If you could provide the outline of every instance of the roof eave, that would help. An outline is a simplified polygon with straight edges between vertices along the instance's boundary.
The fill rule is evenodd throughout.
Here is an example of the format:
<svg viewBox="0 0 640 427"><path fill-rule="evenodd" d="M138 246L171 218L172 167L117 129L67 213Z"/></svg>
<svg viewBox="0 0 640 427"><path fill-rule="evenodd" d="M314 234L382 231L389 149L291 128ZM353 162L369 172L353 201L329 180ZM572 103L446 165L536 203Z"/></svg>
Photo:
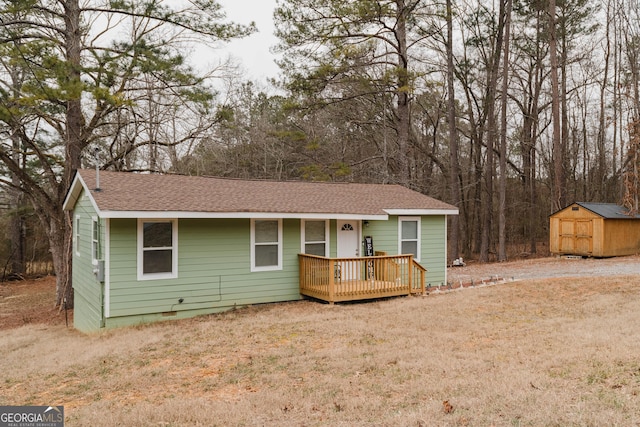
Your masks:
<svg viewBox="0 0 640 427"><path fill-rule="evenodd" d="M418 216L441 215L459 215L459 209L384 209L384 211L390 215L409 215Z"/></svg>
<svg viewBox="0 0 640 427"><path fill-rule="evenodd" d="M67 210L69 211L73 209L81 193L83 188L83 184L80 176L77 171L68 190L65 199L63 203L63 210Z"/></svg>
<svg viewBox="0 0 640 427"><path fill-rule="evenodd" d="M62 206L64 210L69 211L73 210L81 195L83 190L87 194L94 209L99 216L102 216L100 211L95 200L91 194L85 182L80 175L77 171L68 191Z"/></svg>
<svg viewBox="0 0 640 427"><path fill-rule="evenodd" d="M389 215L423 216L432 215L459 215L458 209L384 209L385 214L355 213L312 213L290 212L208 212L186 211L114 211L106 210L100 211L100 216L104 218L118 218L122 219L131 218L142 218L157 219L164 218L209 219L252 218L272 218L295 219L328 219L351 220L388 220Z"/></svg>
<svg viewBox="0 0 640 427"><path fill-rule="evenodd" d="M104 210L100 212L100 217L105 218L130 219L144 218L151 219L173 218L186 219L220 219L243 218L272 218L295 219L333 219L356 220L388 220L388 215L384 214L357 214L335 213L306 213L262 212L206 212L184 211L114 211Z"/></svg>

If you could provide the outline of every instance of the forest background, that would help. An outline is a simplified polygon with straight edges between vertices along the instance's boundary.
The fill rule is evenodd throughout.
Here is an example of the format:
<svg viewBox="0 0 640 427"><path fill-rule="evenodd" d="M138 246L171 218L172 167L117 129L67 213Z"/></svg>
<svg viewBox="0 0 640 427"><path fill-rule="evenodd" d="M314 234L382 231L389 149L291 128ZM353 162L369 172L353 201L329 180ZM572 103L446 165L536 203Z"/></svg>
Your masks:
<svg viewBox="0 0 640 427"><path fill-rule="evenodd" d="M236 178L397 183L458 206L460 215L449 220L449 260L462 256L484 262L508 259L508 246L533 255L548 239L548 215L576 200L624 204L630 213L638 212L638 150L640 131L640 6L636 0L279 0L274 14L280 74L266 85L246 79L232 63L219 60L216 51L224 42L255 33L255 26L230 23L215 0L176 1L80 0L13 0L0 2L0 204L2 279L53 270L57 279L56 304L73 306L70 278L71 218L61 207L73 174L80 166L127 171L211 175ZM203 54L211 58L203 68Z"/></svg>

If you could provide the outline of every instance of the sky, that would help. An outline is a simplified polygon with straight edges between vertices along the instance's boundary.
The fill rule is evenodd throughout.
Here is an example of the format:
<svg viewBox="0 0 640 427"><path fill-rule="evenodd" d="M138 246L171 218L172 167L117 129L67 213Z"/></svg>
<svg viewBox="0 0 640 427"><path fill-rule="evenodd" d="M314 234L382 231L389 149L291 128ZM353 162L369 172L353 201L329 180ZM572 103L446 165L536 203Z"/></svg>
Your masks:
<svg viewBox="0 0 640 427"><path fill-rule="evenodd" d="M247 72L246 78L264 82L266 78L277 76L279 69L274 62L275 56L268 51L278 40L273 34L274 29L273 20L273 14L276 4L276 0L218 0L226 12L228 20L242 24L248 24L254 20L258 29L257 33L243 39L232 41L221 49L240 61Z"/></svg>

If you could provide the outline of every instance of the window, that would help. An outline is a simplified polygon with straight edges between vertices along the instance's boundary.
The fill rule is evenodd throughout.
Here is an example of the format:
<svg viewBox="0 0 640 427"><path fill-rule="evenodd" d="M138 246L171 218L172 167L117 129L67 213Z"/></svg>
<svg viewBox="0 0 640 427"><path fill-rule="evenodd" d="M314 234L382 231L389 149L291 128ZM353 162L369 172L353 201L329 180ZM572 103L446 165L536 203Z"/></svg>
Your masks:
<svg viewBox="0 0 640 427"><path fill-rule="evenodd" d="M251 267L252 271L278 270L282 268L282 219L255 219L251 221L251 243L252 247L251 256Z"/></svg>
<svg viewBox="0 0 640 427"><path fill-rule="evenodd" d="M420 260L421 245L420 238L420 217L408 217L402 218L399 218L399 254L412 254L416 261Z"/></svg>
<svg viewBox="0 0 640 427"><path fill-rule="evenodd" d="M92 256L92 260L95 265L100 258L100 248L99 244L100 240L100 224L98 218L93 216L92 221L92 251L91 249Z"/></svg>
<svg viewBox="0 0 640 427"><path fill-rule="evenodd" d="M327 220L303 220L301 224L302 252L308 254L327 257L328 255L328 235L329 225Z"/></svg>
<svg viewBox="0 0 640 427"><path fill-rule="evenodd" d="M74 221L74 230L73 239L75 251L76 255L80 256L80 233L81 217L78 215L76 215Z"/></svg>
<svg viewBox="0 0 640 427"><path fill-rule="evenodd" d="M138 220L138 279L152 279L173 278L177 277L177 220Z"/></svg>

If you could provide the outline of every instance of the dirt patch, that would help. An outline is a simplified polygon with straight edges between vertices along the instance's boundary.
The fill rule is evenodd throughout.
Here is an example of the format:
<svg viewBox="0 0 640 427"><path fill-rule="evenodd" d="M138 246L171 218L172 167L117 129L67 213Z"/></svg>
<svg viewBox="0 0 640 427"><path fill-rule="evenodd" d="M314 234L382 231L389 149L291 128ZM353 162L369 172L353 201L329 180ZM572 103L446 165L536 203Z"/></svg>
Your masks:
<svg viewBox="0 0 640 427"><path fill-rule="evenodd" d="M0 331L30 324L65 325L65 313L54 307L56 281L54 276L48 276L42 278L18 281L0 282ZM67 313L69 324L72 324L72 312Z"/></svg>

